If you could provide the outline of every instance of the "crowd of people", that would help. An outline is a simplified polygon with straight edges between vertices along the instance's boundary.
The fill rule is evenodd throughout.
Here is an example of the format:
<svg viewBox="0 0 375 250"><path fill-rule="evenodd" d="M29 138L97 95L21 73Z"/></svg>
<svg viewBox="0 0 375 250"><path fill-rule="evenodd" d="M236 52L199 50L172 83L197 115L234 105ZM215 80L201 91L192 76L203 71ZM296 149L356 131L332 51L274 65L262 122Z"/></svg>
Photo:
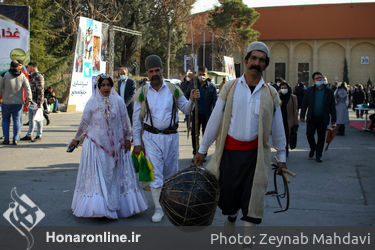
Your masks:
<svg viewBox="0 0 375 250"><path fill-rule="evenodd" d="M272 136L273 147L277 148L277 155L279 171L286 166L286 143L281 102L276 90L265 83L262 74L269 62L269 49L263 42L253 42L248 47L245 59L246 71L239 79L224 84L218 97L214 84L207 77L207 68L199 68L197 75L190 74L181 88L163 79L163 65L159 56L151 55L146 58L145 65L149 81L137 89L134 81L129 79L126 68L121 68L117 94L113 87L114 83L110 75L100 74L95 81L95 92L86 105L76 136L72 140L69 147L77 147L81 142L83 147L72 204L73 214L79 217L105 217L113 219L132 216L145 210L148 206L142 190L137 183L130 156L131 142L133 146L133 154L138 156L142 152L152 165L153 180L148 183L152 196L154 211L151 220L157 223L165 217L159 201L163 182L178 171L179 147L178 125L179 123L178 110L198 121L194 120L194 124L202 125L203 142L192 141L193 146L194 164L198 166L203 164L209 146L216 140L217 144L215 155L207 165L207 169L219 180L220 190L219 206L224 214L228 216L225 227L234 228L238 210L242 211L242 219L248 228L262 222L264 195L268 180L267 176L271 159L271 146L267 137Z"/></svg>
<svg viewBox="0 0 375 250"><path fill-rule="evenodd" d="M276 159L279 173L285 169L289 150L296 147L299 122L306 122L306 135L310 148L309 157L321 162L327 126L338 127L338 134L345 135L345 126L349 121L348 111L349 101L355 108L359 103L374 102L374 89L368 84L366 91L358 84L351 90L342 82L329 86L323 74L317 71L312 74L313 86L306 88L302 82L293 89L285 80L279 79L272 86L264 81L263 72L270 62L269 49L263 42L251 42L244 59L245 71L238 79L223 82L218 94L214 84L207 76L207 69L200 66L196 75L192 72L187 73L180 87L163 80L163 63L159 56L151 55L146 58L145 65L149 81L137 87L135 81L129 78L127 67L120 68L116 92L112 77L105 74L98 75L95 81L93 94L86 105L76 134L69 144L70 149L83 145L72 203L73 215L80 217L104 217L112 219L131 216L146 210L148 206L142 189L137 180L130 149L133 143L133 154L137 156L143 153L152 166L153 179L148 185L152 195L154 210L151 221L159 222L165 217L159 201L163 182L177 172L179 156L178 111L182 111L187 117L191 128L193 164L201 167L206 160L208 148L216 141L216 150L205 168L218 179L220 188L219 207L226 216L225 227L233 231L239 211L246 227L251 227L262 222L264 207L264 197L271 160L271 145L268 139L272 137L272 145L276 150ZM17 144L20 132L20 116L23 105L29 108L29 130L21 140L38 140L42 139L43 119L34 119L42 110L43 105L52 104L57 112L58 101L51 87L44 90L44 79L35 62L28 63L27 74L21 71L22 64L13 60L10 69L0 80L0 92L3 96L3 144L9 144L9 126L11 115L14 123L13 144ZM32 137L35 125L37 129L36 138ZM25 89L26 102L22 93ZM198 143L200 133L203 139ZM315 132L318 136L315 142Z"/></svg>
<svg viewBox="0 0 375 250"><path fill-rule="evenodd" d="M0 77L0 98L2 110L2 115L3 145L10 145L10 130L11 118L13 123L13 136L12 145L18 145L18 140L36 142L42 139L44 117L48 126L50 122L48 106L52 104L54 113L58 112L58 100L51 86L45 89L44 88L44 76L38 71L37 62L29 62L25 68L21 60L11 60L9 71L3 73ZM28 125L28 131L26 135L20 139L20 135L22 123L22 112L28 112L28 122L24 125ZM36 136L34 138L33 136L35 125L37 126Z"/></svg>
<svg viewBox="0 0 375 250"><path fill-rule="evenodd" d="M271 157L268 137L272 136L272 146L277 150L276 157L279 169L286 168L286 161L290 150L296 147L296 139L299 122L307 122L306 133L310 148L309 157L320 163L328 125L337 126L339 134L345 134L345 126L348 122L348 91L345 83L338 83L335 90L327 84L323 73L315 72L312 76L313 86L307 88L300 82L294 89L282 79L273 85L265 83L262 74L269 62L269 49L263 42L254 42L249 45L244 62L246 66L245 73L239 78L233 81L224 82L218 95L215 85L207 76L207 68L199 67L197 74L189 71L179 87L163 79L163 65L159 56L153 55L146 58L145 65L149 81L145 81L138 87L136 82L128 77L128 70L125 66L119 70L120 79L117 84L117 93L113 88L113 78L104 74L99 75L95 83L95 92L86 106L78 131L70 146L77 147L83 140L83 148L72 205L73 214L80 217L106 217L110 218L127 217L144 211L148 206L142 190L138 185L130 157L131 142L133 146L133 154L138 155L142 152L152 164L154 178L148 185L151 192L154 210L151 220L159 223L164 215L159 200L163 182L178 171L179 148L178 125L178 109L186 115L191 131L194 165L201 166L205 162L208 148L216 140L216 150L206 167L219 181L220 189L219 206L227 217L225 227L230 230L234 228L238 212L242 211L241 220L249 227L261 223L263 215L263 205L265 189L268 179L259 176L268 176ZM198 142L200 133L203 137L200 145ZM319 136L315 142L315 132Z"/></svg>

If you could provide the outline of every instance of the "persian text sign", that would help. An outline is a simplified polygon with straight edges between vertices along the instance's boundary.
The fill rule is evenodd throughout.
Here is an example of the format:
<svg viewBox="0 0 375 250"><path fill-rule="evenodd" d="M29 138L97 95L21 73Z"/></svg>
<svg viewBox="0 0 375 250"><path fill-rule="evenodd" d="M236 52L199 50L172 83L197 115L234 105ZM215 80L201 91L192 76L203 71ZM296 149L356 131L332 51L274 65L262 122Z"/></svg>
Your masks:
<svg viewBox="0 0 375 250"><path fill-rule="evenodd" d="M106 52L108 41L108 25L85 17L80 17L80 22L77 37L71 84L69 100L69 106L74 105L76 111L82 111L93 92L95 79L98 74L106 72Z"/></svg>
<svg viewBox="0 0 375 250"><path fill-rule="evenodd" d="M28 64L30 55L29 46L29 6L4 5L0 5L0 46L1 50L0 57L0 73L8 70L11 60L22 60L24 64Z"/></svg>

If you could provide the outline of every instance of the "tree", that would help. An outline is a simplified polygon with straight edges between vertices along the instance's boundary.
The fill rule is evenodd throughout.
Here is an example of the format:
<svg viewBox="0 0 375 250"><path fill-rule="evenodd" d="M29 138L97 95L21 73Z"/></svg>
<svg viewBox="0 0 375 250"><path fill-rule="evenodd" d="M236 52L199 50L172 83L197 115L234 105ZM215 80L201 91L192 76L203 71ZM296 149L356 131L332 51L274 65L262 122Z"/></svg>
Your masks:
<svg viewBox="0 0 375 250"><path fill-rule="evenodd" d="M256 40L260 33L251 28L259 16L259 13L242 2L242 0L220 0L221 5L214 8L210 13L210 17L208 25L214 30L215 36L215 48L216 62L223 64L223 55L229 55L233 48L240 50L247 44L252 41Z"/></svg>
<svg viewBox="0 0 375 250"><path fill-rule="evenodd" d="M166 46L167 50L166 52L167 76L169 79L170 72L171 50L171 46L173 35L181 33L181 26L185 26L185 24L190 14L190 11L195 0L155 0L154 10L157 14L156 17L160 19L158 21L165 25L167 42Z"/></svg>

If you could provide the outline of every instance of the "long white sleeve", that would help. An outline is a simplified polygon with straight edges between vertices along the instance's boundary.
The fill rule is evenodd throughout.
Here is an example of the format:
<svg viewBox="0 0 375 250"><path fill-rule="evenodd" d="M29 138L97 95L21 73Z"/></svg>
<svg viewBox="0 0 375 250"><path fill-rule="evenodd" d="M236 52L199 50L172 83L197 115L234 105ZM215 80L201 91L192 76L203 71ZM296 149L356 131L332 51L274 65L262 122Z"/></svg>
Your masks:
<svg viewBox="0 0 375 250"><path fill-rule="evenodd" d="M179 97L176 103L179 110L180 109L185 115L189 115L191 108L193 108L194 103L190 100L187 100L183 94L180 98Z"/></svg>
<svg viewBox="0 0 375 250"><path fill-rule="evenodd" d="M133 117L132 115L133 123L133 129L132 127L133 136L134 146L140 146L141 144L141 136L142 124L140 120L140 115L141 105L142 104L137 101L134 101L133 112Z"/></svg>
<svg viewBox="0 0 375 250"><path fill-rule="evenodd" d="M286 162L286 141L284 128L282 116L280 106L277 106L276 109L272 122L272 142L273 146L277 151L277 159L281 162Z"/></svg>
<svg viewBox="0 0 375 250"><path fill-rule="evenodd" d="M206 129L202 139L198 152L202 154L206 154L208 150L208 149L216 139L216 138L220 125L223 115L223 111L225 103L225 101L220 98L218 98L215 105L208 122L206 126Z"/></svg>

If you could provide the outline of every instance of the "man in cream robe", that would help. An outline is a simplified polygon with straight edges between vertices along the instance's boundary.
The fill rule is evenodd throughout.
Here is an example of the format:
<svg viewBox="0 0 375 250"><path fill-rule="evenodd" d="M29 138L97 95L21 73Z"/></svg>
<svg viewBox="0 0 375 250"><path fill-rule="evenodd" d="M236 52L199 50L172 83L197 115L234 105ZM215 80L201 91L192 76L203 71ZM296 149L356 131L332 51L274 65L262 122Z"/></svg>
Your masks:
<svg viewBox="0 0 375 250"><path fill-rule="evenodd" d="M243 210L241 219L245 221L245 227L261 223L264 207L264 196L267 185L271 159L271 153L268 136L272 135L272 143L277 152L279 170L286 167L285 138L279 97L275 89L264 82L262 74L269 62L269 49L263 42L252 42L247 49L247 55L244 61L246 68L244 75L233 81L228 82L224 85L208 123L207 128L198 152L194 160L196 165L202 165L204 155L216 138L216 151L206 168L219 179L220 188L219 206L222 210L223 214L229 216L225 224L234 227L238 211Z"/></svg>

